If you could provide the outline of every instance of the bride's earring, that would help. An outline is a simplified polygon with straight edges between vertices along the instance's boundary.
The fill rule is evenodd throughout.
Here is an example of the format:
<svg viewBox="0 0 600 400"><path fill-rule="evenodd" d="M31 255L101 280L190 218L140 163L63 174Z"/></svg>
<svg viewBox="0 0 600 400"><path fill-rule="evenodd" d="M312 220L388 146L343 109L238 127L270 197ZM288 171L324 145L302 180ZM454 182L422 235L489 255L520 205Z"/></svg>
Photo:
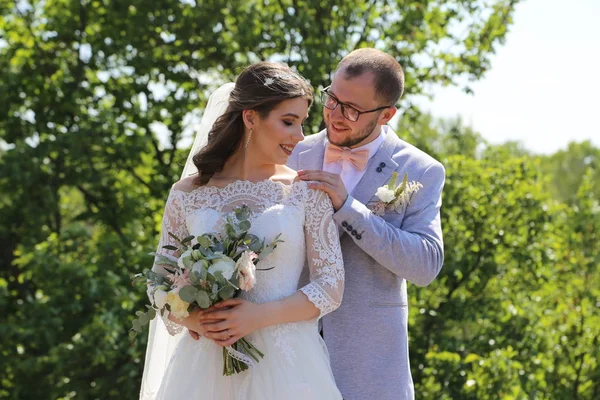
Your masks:
<svg viewBox="0 0 600 400"><path fill-rule="evenodd" d="M249 132L248 138L247 138L244 149L246 150L244 151L246 151L249 145L250 140L253 132L253 128L251 128Z"/></svg>

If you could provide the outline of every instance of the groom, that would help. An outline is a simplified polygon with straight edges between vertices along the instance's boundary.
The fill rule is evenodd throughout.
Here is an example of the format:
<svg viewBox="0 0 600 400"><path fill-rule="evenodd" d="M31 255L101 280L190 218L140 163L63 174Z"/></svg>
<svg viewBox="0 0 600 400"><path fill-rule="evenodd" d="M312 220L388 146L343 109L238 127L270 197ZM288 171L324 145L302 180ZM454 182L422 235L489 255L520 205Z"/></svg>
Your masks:
<svg viewBox="0 0 600 400"><path fill-rule="evenodd" d="M335 210L334 219L338 224L345 268L345 291L341 308L323 318L323 335L328 348L336 381L346 400L378 399L413 400L414 392L409 363L407 323L408 315L406 281L421 286L428 285L440 271L443 261L443 246L439 212L445 173L443 166L427 154L400 139L387 124L396 112L395 104L403 93L404 75L401 67L394 58L380 51L366 48L354 51L341 60L330 86L321 92L326 130L308 137L297 145L289 161L289 166L299 171L299 179L313 181L309 186L329 193ZM398 187L406 173L409 180L402 191ZM391 188L387 187L395 172L399 177Z"/></svg>

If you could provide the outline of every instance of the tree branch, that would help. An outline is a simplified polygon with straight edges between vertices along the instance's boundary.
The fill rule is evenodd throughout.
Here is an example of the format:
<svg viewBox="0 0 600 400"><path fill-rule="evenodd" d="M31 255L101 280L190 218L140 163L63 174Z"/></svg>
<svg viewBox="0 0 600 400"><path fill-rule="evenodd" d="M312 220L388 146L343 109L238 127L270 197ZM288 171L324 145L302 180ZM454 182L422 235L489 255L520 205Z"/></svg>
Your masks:
<svg viewBox="0 0 600 400"><path fill-rule="evenodd" d="M99 200L82 186L81 184L75 185L79 191L83 194L86 201L94 205L99 209L107 209L101 205L101 201ZM109 218L106 222L118 235L121 239L123 243L127 243L127 239L123 233L120 227L113 218ZM88 210L92 211L91 210L88 204Z"/></svg>

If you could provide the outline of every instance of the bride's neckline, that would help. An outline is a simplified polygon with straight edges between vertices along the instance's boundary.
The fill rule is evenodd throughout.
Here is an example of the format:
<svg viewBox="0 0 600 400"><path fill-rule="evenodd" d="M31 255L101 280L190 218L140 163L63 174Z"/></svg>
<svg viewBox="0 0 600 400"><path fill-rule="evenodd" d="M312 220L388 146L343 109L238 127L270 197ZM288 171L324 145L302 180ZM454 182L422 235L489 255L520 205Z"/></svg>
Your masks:
<svg viewBox="0 0 600 400"><path fill-rule="evenodd" d="M245 187L261 187L270 185L274 185L278 186L282 188L290 188L299 183L304 181L296 180L289 184L282 181L274 180L269 178L262 180L258 181L242 180L236 180L228 183L222 186L208 185L199 186L187 191L180 189L174 189L182 192L188 194L190 194L200 190L217 191L230 189L230 188L241 185Z"/></svg>

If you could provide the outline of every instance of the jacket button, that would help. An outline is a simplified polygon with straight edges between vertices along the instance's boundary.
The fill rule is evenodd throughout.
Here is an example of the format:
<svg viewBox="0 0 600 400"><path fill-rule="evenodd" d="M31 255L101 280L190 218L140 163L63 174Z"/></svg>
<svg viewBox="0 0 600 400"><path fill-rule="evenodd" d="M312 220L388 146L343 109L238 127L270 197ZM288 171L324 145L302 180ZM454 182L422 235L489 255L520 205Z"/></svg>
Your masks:
<svg viewBox="0 0 600 400"><path fill-rule="evenodd" d="M348 225L346 221L343 221L341 225L343 226L341 227L346 227Z"/></svg>
<svg viewBox="0 0 600 400"><path fill-rule="evenodd" d="M349 232L353 230L353 229L352 225L350 225L348 224L346 228Z"/></svg>
<svg viewBox="0 0 600 400"><path fill-rule="evenodd" d="M376 170L378 172L382 172L382 168L381 167L377 167Z"/></svg>
<svg viewBox="0 0 600 400"><path fill-rule="evenodd" d="M357 240L359 240L363 237L359 234L355 236Z"/></svg>
<svg viewBox="0 0 600 400"><path fill-rule="evenodd" d="M379 165L379 167L380 167L382 168L386 166L385 162L381 162Z"/></svg>
<svg viewBox="0 0 600 400"><path fill-rule="evenodd" d="M352 230L351 234L354 236L356 236L358 232L356 230Z"/></svg>

